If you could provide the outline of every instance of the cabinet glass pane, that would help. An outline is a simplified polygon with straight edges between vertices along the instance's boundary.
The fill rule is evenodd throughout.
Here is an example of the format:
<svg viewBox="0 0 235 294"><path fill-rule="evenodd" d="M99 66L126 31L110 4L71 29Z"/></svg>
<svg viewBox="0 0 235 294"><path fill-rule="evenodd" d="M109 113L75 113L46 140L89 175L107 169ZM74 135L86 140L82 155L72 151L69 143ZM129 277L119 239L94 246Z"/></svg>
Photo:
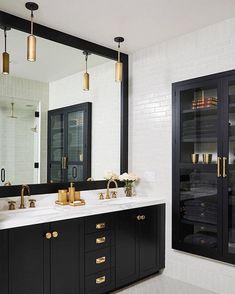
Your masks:
<svg viewBox="0 0 235 294"><path fill-rule="evenodd" d="M235 81L233 81L229 83L229 164L235 165Z"/></svg>
<svg viewBox="0 0 235 294"><path fill-rule="evenodd" d="M57 164L51 163L50 166L50 182L52 183L63 182L62 179L63 174L62 173L61 164Z"/></svg>
<svg viewBox="0 0 235 294"><path fill-rule="evenodd" d="M208 164L216 163L217 159L217 121L218 117L217 108L217 88L216 87L203 87L184 90L180 92L180 161L184 163L192 163L196 164L204 163Z"/></svg>
<svg viewBox="0 0 235 294"><path fill-rule="evenodd" d="M51 116L51 139L50 145L51 143L51 161L60 161L61 163L61 160L64 155L64 116L59 114L60 115L57 115Z"/></svg>
<svg viewBox="0 0 235 294"><path fill-rule="evenodd" d="M84 152L83 148L84 148L83 144L84 126L84 112L82 111L75 111L77 112L72 112L68 114L68 161L71 162L83 162L83 156Z"/></svg>
<svg viewBox="0 0 235 294"><path fill-rule="evenodd" d="M180 169L180 174L180 241L186 244L208 248L217 248L217 176L216 169L213 171L208 169L204 170L193 168L189 169Z"/></svg>
<svg viewBox="0 0 235 294"><path fill-rule="evenodd" d="M228 203L229 207L228 212L228 235L229 233L228 240L228 252L234 254L235 254L235 170L231 170L229 174L229 196Z"/></svg>

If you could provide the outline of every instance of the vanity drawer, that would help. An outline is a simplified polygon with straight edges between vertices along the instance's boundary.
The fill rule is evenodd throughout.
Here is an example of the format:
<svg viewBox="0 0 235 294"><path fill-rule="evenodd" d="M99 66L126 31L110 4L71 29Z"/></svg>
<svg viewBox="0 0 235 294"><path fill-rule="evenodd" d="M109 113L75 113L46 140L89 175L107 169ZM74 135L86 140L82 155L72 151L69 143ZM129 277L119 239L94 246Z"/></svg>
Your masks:
<svg viewBox="0 0 235 294"><path fill-rule="evenodd" d="M85 251L90 251L102 249L110 246L111 244L111 231L106 231L104 232L95 233L91 234L87 234L85 237Z"/></svg>
<svg viewBox="0 0 235 294"><path fill-rule="evenodd" d="M107 271L102 271L98 273L88 276L85 279L85 293L94 293L96 294L101 293L105 293L112 289L112 284L111 271L109 270L105 270Z"/></svg>
<svg viewBox="0 0 235 294"><path fill-rule="evenodd" d="M111 248L104 248L106 249L102 249L92 252L86 253L85 256L85 275L89 275L97 272L105 270L109 268L110 268L111 261L110 263L111 253Z"/></svg>
<svg viewBox="0 0 235 294"><path fill-rule="evenodd" d="M85 232L86 234L90 233L101 232L106 230L110 230L112 227L112 216L108 214L104 215L100 215L89 217L86 219L85 224Z"/></svg>

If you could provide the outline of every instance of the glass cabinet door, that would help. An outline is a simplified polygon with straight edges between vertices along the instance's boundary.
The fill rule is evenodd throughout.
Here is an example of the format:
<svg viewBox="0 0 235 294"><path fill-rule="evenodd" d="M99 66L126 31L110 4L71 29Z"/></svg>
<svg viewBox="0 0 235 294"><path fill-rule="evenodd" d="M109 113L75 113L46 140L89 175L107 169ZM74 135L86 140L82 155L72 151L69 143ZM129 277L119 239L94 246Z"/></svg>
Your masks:
<svg viewBox="0 0 235 294"><path fill-rule="evenodd" d="M68 140L68 181L73 181L71 182L87 180L84 177L83 169L84 169L83 163L85 146L84 145L84 112L82 109L81 111L77 111L68 113L68 124L67 128Z"/></svg>
<svg viewBox="0 0 235 294"><path fill-rule="evenodd" d="M185 246L199 248L202 250L208 250L217 251L220 246L221 241L218 237L220 228L220 208L219 203L221 200L221 189L219 184L221 177L217 164L222 165L221 153L222 151L222 141L219 136L220 132L220 109L219 90L217 82L213 83L209 82L205 82L191 87L187 86L178 89L176 94L179 125L176 126L176 150L177 150L176 163L178 172L176 181L178 182L177 187L179 198L179 214L178 241Z"/></svg>
<svg viewBox="0 0 235 294"><path fill-rule="evenodd" d="M225 107L228 112L226 111L227 118L225 118L226 123L225 130L224 138L225 144L225 150L223 159L224 163L223 171L224 185L224 194L225 218L225 230L226 234L225 239L225 251L228 255L232 255L235 259L235 78L234 76L225 81L224 86L225 93L226 102L227 107Z"/></svg>
<svg viewBox="0 0 235 294"><path fill-rule="evenodd" d="M50 127L50 135L48 139L49 140L50 147L49 162L50 160L49 167L49 182L55 183L64 181L64 172L66 168L66 160L64 138L64 115L62 114L54 114L56 115L52 115L51 114L49 123Z"/></svg>

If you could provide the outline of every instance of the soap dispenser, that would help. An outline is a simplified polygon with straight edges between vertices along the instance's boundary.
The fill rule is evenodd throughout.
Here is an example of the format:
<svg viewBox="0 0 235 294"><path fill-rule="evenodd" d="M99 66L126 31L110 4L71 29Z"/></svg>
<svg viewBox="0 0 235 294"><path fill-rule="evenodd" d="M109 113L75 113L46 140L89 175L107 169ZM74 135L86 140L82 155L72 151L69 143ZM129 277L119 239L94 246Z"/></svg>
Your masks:
<svg viewBox="0 0 235 294"><path fill-rule="evenodd" d="M73 203L75 199L75 189L73 181L72 183L71 181L69 189L68 196L69 203Z"/></svg>

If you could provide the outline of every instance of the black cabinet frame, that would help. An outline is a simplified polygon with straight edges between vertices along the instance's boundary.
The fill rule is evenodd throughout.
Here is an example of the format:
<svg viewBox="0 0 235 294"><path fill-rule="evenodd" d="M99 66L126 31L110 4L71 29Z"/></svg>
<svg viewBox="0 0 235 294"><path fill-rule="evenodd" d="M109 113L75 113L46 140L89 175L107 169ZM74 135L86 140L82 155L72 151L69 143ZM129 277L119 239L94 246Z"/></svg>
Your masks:
<svg viewBox="0 0 235 294"><path fill-rule="evenodd" d="M92 53L113 60L117 60L117 51L95 43L90 42L85 40L68 34L42 25L35 23L34 28L34 34L39 37L59 43L68 46ZM121 101L120 134L120 173L128 172L128 78L129 74L128 55L123 53L122 52L120 57L123 64L123 79L120 84L121 90ZM26 33L30 33L30 21L24 19L10 14L0 10L0 24ZM68 183L54 184L46 184L30 184L30 190L32 195L37 194L54 193L61 189L68 187ZM107 181L102 181L82 182L75 183L76 188L81 191L85 190L102 189L106 187ZM20 185L14 185L16 186L0 187L0 198L19 195L21 187ZM123 186L124 183L118 182L119 186Z"/></svg>
<svg viewBox="0 0 235 294"><path fill-rule="evenodd" d="M179 157L180 151L180 128L181 120L180 115L179 92L185 89L189 89L198 87L202 87L206 85L217 85L218 99L218 103L217 110L219 123L217 127L217 148L218 156L223 157L228 157L229 150L228 123L229 119L228 86L228 81L235 81L235 70L228 71L219 73L197 78L175 83L172 84L172 248L178 250L230 263L235 264L235 254L229 254L228 250L228 176L225 178L217 178L218 182L217 186L218 188L217 194L218 196L218 218L217 225L218 243L217 250L210 249L184 243L180 241L180 205L179 184L180 168L191 168L193 164L180 163ZM200 169L216 172L217 166L216 164L205 166L201 166ZM225 171L229 174L228 163Z"/></svg>

